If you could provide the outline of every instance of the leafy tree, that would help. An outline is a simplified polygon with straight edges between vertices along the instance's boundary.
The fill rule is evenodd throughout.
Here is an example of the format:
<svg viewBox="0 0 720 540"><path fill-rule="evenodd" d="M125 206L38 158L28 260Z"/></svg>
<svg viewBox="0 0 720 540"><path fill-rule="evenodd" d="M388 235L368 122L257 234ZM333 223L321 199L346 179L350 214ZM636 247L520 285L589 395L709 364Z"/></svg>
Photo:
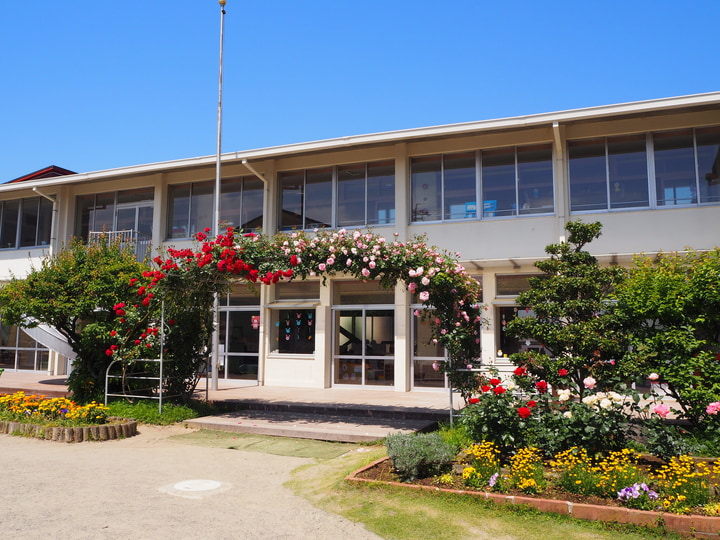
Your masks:
<svg viewBox="0 0 720 540"><path fill-rule="evenodd" d="M130 279L141 274L147 267L136 261L132 252L112 243L85 244L75 240L69 247L43 261L41 268L32 270L25 279L13 279L0 290L0 314L4 324L28 327L42 323L52 326L64 336L78 356L68 380L68 385L77 401L84 402L103 399L105 372L110 360L105 352L111 342L109 336L115 316L113 308L118 302L134 300L132 290L127 286Z"/></svg>
<svg viewBox="0 0 720 540"><path fill-rule="evenodd" d="M611 309L610 295L627 274L621 267L601 267L596 258L583 248L601 235L601 223L567 222L568 239L564 242L548 245L544 250L551 256L534 264L544 274L530 279L531 289L520 294L516 303L533 311L534 317L516 318L508 323L506 331L520 338L533 338L542 344L544 352L517 353L510 356L513 363L526 369L529 373L558 387L567 386L570 382L583 394L585 386L583 381L590 376L608 386L620 380L623 374L617 364L625 349L626 340Z"/></svg>
<svg viewBox="0 0 720 540"><path fill-rule="evenodd" d="M617 314L622 318L623 324L633 328L633 346L626 356L626 361L640 375L658 374L682 409L682 415L696 424L707 417L706 408L709 403L720 400L720 248L707 252L691 251L685 254L671 253L652 258L644 256L637 259L628 279L618 290Z"/></svg>

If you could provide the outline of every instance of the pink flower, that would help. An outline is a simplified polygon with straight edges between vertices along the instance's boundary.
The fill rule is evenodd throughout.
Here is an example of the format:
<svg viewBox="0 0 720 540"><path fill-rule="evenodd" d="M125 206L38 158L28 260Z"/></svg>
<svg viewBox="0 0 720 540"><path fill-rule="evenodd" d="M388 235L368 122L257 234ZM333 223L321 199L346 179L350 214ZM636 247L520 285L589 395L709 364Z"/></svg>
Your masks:
<svg viewBox="0 0 720 540"><path fill-rule="evenodd" d="M719 413L720 413L720 401L716 402L714 402L709 404L706 409L706 413L710 415L715 415Z"/></svg>
<svg viewBox="0 0 720 540"><path fill-rule="evenodd" d="M652 412L663 418L668 417L666 416L670 413L670 409L667 405L663 404L658 404L653 407Z"/></svg>
<svg viewBox="0 0 720 540"><path fill-rule="evenodd" d="M412 293L414 293L417 287L417 284L413 282L412 282L408 284L408 290Z"/></svg>
<svg viewBox="0 0 720 540"><path fill-rule="evenodd" d="M367 268L363 268L361 272L364 277L366 277L370 276L370 270Z"/></svg>
<svg viewBox="0 0 720 540"><path fill-rule="evenodd" d="M424 302L429 300L430 296L429 292L425 291L422 291L419 295L419 299Z"/></svg>
<svg viewBox="0 0 720 540"><path fill-rule="evenodd" d="M323 272L326 270L326 266L325 263L320 263L318 266L319 270Z"/></svg>
<svg viewBox="0 0 720 540"><path fill-rule="evenodd" d="M659 379L659 375L658 374L653 372L648 375L648 378L649 380L654 382L658 380Z"/></svg>
<svg viewBox="0 0 720 540"><path fill-rule="evenodd" d="M592 377L588 377L583 380L584 387L591 390L592 390L598 382Z"/></svg>

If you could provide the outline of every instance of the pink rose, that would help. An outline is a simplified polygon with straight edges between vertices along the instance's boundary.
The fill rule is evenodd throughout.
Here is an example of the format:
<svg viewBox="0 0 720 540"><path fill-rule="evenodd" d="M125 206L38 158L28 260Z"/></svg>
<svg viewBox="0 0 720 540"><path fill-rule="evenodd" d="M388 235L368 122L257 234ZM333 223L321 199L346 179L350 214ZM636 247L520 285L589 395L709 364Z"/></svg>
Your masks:
<svg viewBox="0 0 720 540"><path fill-rule="evenodd" d="M663 418L668 417L666 416L670 413L670 409L667 405L663 404L657 404L659 405L655 405L652 409L652 412Z"/></svg>
<svg viewBox="0 0 720 540"><path fill-rule="evenodd" d="M430 295L428 291L422 291L419 295L419 299L424 302L425 301L429 300Z"/></svg>
<svg viewBox="0 0 720 540"><path fill-rule="evenodd" d="M720 401L718 402L714 402L709 404L706 409L706 413L710 415L715 415L719 413L720 413Z"/></svg>
<svg viewBox="0 0 720 540"><path fill-rule="evenodd" d="M658 380L659 379L659 375L658 374L653 372L654 373L649 374L648 377L649 380L654 382Z"/></svg>
<svg viewBox="0 0 720 540"><path fill-rule="evenodd" d="M584 387L591 390L592 390L598 382L592 377L588 377L583 380Z"/></svg>
<svg viewBox="0 0 720 540"><path fill-rule="evenodd" d="M366 268L363 268L361 272L364 277L366 277L370 276L370 270Z"/></svg>

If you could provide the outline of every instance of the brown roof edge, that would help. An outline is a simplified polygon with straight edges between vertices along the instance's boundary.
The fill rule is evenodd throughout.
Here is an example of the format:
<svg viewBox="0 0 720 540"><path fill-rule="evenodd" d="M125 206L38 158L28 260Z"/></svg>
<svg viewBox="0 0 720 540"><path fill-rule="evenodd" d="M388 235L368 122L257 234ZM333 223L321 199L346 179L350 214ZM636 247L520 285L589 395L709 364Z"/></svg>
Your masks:
<svg viewBox="0 0 720 540"><path fill-rule="evenodd" d="M75 172L64 168L53 165L51 165L44 168L9 181L6 183L17 183L30 180L34 180L46 178L76 174Z"/></svg>

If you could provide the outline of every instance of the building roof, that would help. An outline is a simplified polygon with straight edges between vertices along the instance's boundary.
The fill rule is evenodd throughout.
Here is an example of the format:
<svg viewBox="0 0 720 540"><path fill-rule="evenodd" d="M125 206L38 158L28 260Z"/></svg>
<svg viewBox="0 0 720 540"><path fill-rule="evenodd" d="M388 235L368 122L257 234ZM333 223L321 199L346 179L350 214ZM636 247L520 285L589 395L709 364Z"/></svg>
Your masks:
<svg viewBox="0 0 720 540"><path fill-rule="evenodd" d="M17 183L32 180L36 180L69 175L78 174L75 172L55 165L51 165L7 182L5 183Z"/></svg>

